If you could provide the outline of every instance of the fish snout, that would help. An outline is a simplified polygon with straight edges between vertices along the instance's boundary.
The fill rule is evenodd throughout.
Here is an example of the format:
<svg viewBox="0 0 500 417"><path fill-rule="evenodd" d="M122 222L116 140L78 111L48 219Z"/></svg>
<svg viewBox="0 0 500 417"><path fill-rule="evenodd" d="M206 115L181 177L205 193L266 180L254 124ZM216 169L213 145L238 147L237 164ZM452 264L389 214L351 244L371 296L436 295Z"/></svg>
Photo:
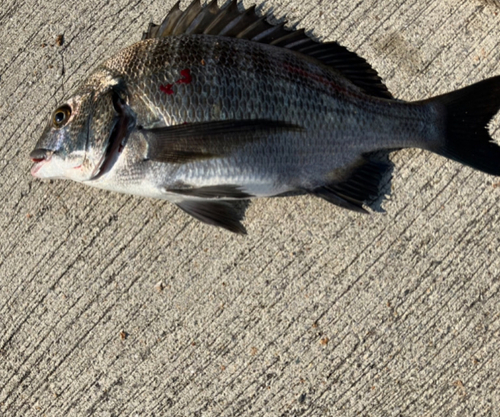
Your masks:
<svg viewBox="0 0 500 417"><path fill-rule="evenodd" d="M33 162L38 163L44 161L49 160L53 152L49 150L45 149L34 149L30 154L30 158L31 158Z"/></svg>

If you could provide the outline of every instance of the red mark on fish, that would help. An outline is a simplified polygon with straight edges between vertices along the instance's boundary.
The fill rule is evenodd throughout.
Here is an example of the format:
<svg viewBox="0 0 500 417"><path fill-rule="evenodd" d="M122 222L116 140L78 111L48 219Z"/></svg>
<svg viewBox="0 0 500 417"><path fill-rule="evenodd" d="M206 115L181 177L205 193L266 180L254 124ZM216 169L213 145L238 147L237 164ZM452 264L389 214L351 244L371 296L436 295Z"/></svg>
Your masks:
<svg viewBox="0 0 500 417"><path fill-rule="evenodd" d="M165 85L160 85L160 91L168 95L170 95L174 94L174 92L172 88L173 86L173 84L169 84Z"/></svg>
<svg viewBox="0 0 500 417"><path fill-rule="evenodd" d="M180 71L181 78L174 83L176 84L189 84L192 82L192 78L190 69L185 69ZM167 84L165 85L160 85L160 91L168 95L172 95L175 93L174 92L173 88L174 84Z"/></svg>
<svg viewBox="0 0 500 417"><path fill-rule="evenodd" d="M180 72L182 78L177 81L177 84L189 84L192 82L192 78L191 74L190 69L185 69Z"/></svg>

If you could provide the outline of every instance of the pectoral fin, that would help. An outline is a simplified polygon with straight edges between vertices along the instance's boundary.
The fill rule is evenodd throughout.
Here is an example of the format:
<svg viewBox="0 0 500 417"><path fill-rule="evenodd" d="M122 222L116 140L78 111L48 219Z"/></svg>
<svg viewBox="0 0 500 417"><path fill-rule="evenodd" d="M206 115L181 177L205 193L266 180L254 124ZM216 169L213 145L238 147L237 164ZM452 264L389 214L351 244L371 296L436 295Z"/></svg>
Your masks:
<svg viewBox="0 0 500 417"><path fill-rule="evenodd" d="M221 227L238 234L247 234L246 230L241 223L243 216L243 212L236 202L228 201L186 200L176 204L178 207L195 218L205 223Z"/></svg>
<svg viewBox="0 0 500 417"><path fill-rule="evenodd" d="M196 197L206 199L248 199L254 197L254 196L242 190L242 188L236 185L228 184L223 185L196 187L185 186L173 188L173 187L166 189L166 191L186 196Z"/></svg>
<svg viewBox="0 0 500 417"><path fill-rule="evenodd" d="M267 136L285 131L303 131L301 127L286 122L260 119L252 120L233 120L192 123L166 127L141 130L148 144L147 158L155 161L181 164L206 159L222 157L249 143L265 139Z"/></svg>

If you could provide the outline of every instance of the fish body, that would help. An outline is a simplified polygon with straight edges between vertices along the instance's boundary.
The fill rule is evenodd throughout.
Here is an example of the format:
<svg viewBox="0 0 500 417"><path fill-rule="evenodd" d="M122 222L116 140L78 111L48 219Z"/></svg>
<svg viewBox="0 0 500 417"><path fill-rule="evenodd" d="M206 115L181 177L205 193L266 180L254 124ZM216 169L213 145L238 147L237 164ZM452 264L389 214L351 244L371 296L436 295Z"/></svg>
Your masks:
<svg viewBox="0 0 500 417"><path fill-rule="evenodd" d="M234 200L275 196L291 192L309 192L345 208L363 211L363 202L379 194L380 182L389 166L370 157L375 151L414 147L433 151L495 175L500 175L500 147L491 142L485 126L500 107L500 78L496 77L465 89L432 99L411 103L394 100L372 68L361 58L335 43L321 44L313 41L301 32L291 32L265 22L251 10L239 12L235 2L221 10L214 2L204 8L195 0L184 13L175 7L160 26L152 25L141 41L123 50L99 66L66 102L56 110L31 156L35 163L31 174L41 178L67 178L107 190L169 200L198 219L237 232L245 232L234 207Z"/></svg>
<svg viewBox="0 0 500 417"><path fill-rule="evenodd" d="M222 184L238 184L243 191L255 197L271 196L298 189L309 189L322 185L327 177L332 180L342 177L363 154L384 148L396 148L410 145L412 136L415 144L434 140L439 135L431 130L432 108L370 97L329 68L306 60L289 51L268 45L246 41L202 35L190 35L143 41L120 53L98 70L97 76L122 81L127 86L130 108L136 111L135 126L131 131L122 155L106 175L85 182L90 185L113 190L160 198L175 199L180 196L164 193L180 183L193 187L214 186ZM293 128L271 129L256 140L241 139L242 144L220 158L201 159L179 164L166 163L149 159L147 130L154 128L220 120L243 120L247 119L284 121ZM160 75L147 59L126 60L129 55L145 57L160 56L161 63L169 56L173 64L162 65ZM190 83L174 85L172 94L163 93L161 87L181 78L183 69L189 69ZM138 77L130 77L126 74L142 74Z"/></svg>

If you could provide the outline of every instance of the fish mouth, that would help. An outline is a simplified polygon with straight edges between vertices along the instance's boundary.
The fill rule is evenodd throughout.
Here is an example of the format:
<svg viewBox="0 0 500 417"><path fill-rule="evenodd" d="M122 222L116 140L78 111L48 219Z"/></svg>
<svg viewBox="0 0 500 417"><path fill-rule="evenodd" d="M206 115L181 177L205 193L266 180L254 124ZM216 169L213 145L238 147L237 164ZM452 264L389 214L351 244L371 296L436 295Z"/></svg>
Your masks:
<svg viewBox="0 0 500 417"><path fill-rule="evenodd" d="M35 177L38 177L38 175L37 175L39 171L45 163L47 161L43 160L42 161L36 162L31 169L31 175Z"/></svg>
<svg viewBox="0 0 500 417"><path fill-rule="evenodd" d="M45 149L35 149L30 153L30 157L34 163L35 163L31 169L31 173L34 177L38 177L38 173L44 164L50 161L53 153L52 151Z"/></svg>

